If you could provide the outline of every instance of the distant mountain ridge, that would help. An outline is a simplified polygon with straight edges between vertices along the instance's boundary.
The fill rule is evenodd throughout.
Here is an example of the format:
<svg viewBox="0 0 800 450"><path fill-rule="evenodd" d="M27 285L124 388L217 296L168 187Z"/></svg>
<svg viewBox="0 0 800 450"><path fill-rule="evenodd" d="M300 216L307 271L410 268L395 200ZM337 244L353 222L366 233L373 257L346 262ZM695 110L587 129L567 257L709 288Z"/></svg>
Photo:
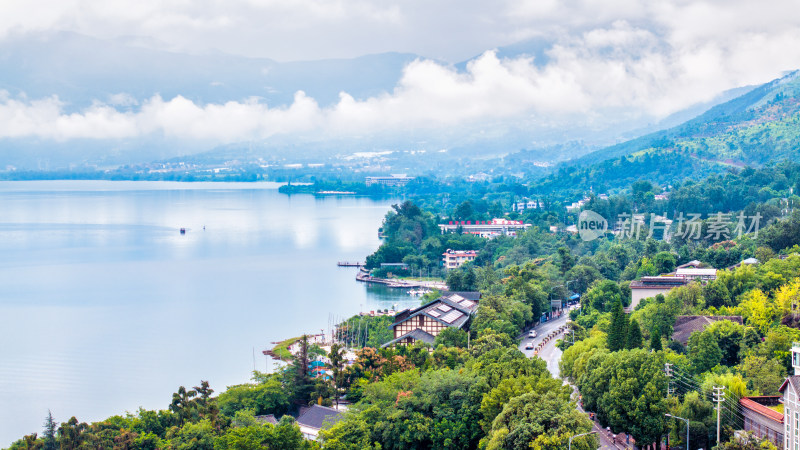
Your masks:
<svg viewBox="0 0 800 450"><path fill-rule="evenodd" d="M800 71L794 71L784 76L754 88L740 96L711 108L704 113L675 127L642 136L632 140L595 151L561 166L557 172L535 182L536 187L544 192L571 186L578 190L591 188L598 192L624 187L638 179L647 179L664 184L687 178L699 178L712 173L745 166L759 166L775 161L800 159Z"/></svg>
<svg viewBox="0 0 800 450"><path fill-rule="evenodd" d="M582 165L651 149L661 150L673 147L679 143L694 140L702 147L701 141L715 136L720 137L735 130L742 130L760 123L775 122L791 119L800 109L800 71L793 71L783 77L761 85L733 99L715 106L696 117L670 129L654 132L626 142L595 151L574 162ZM722 154L713 150L707 151L697 148L701 154L708 157L725 156L746 164L761 164L778 155L771 155L765 159L744 151L739 153L729 152ZM793 147L785 156L789 156L797 148Z"/></svg>
<svg viewBox="0 0 800 450"><path fill-rule="evenodd" d="M122 112L136 112L144 102L158 94L167 101L179 95L199 105L222 104L254 98L272 108L292 104L296 92L302 90L324 109L338 104L340 92L346 92L358 101L393 94L409 63L426 57L408 53L383 53L347 59L281 62L266 58L249 58L221 53L191 54L172 51L160 43L134 36L105 40L68 32L10 35L0 41L0 96L13 100L32 101L57 97L62 114L81 112L100 101ZM655 124L648 116L611 122L606 126L572 122L565 126L553 126L526 119L515 122L501 119L476 125L445 127L434 131L394 130L356 136L323 136L317 139L299 134L273 135L266 139L217 142L184 140L157 133L118 139L53 139L36 135L0 139L0 168L47 170L97 166L105 168L192 155L215 158L271 157L276 154L317 159L364 151L448 151L441 156L462 161L477 158L500 158L523 149L528 152L519 158L556 163L585 154L599 147L667 127L705 110L732 95L730 91L707 103L695 105ZM531 57L538 68L547 64L551 39L535 38L495 49L499 58ZM580 165L635 151L629 142L618 149L577 160ZM441 61L443 67L464 72L470 60L450 65Z"/></svg>
<svg viewBox="0 0 800 450"><path fill-rule="evenodd" d="M345 91L358 99L373 96L392 89L400 78L403 67L420 56L406 53L384 53L349 59L334 59L313 61L279 62L265 58L249 58L224 54L197 55L158 50L138 45L130 39L102 40L68 32L50 34L17 36L0 41L0 66L3 70L0 87L13 95L23 94L29 98L38 98L56 95L72 109L88 106L94 101L107 101L110 96L122 93L132 96L140 102L158 93L168 99L180 95L200 103L221 103L253 97L263 98L270 105L290 105L296 91L303 90L323 106L338 102L340 92Z"/></svg>

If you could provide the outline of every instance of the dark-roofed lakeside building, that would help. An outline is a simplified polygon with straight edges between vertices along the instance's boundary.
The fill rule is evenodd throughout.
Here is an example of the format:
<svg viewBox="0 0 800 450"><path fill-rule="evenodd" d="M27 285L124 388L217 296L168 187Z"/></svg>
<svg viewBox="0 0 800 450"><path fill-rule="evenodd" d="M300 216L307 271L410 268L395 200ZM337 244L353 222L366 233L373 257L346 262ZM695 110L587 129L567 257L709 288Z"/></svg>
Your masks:
<svg viewBox="0 0 800 450"><path fill-rule="evenodd" d="M403 310L396 315L392 325L394 336L393 340L383 345L385 347L396 345L409 345L417 341L421 341L433 345L436 335L446 328L465 328L469 323L473 315L477 311L480 292L454 292L444 291L440 297L426 304L416 308Z"/></svg>
<svg viewBox="0 0 800 450"><path fill-rule="evenodd" d="M305 439L316 440L321 429L327 425L333 425L342 418L342 412L333 408L317 405L313 405L309 407L301 409L296 421Z"/></svg>

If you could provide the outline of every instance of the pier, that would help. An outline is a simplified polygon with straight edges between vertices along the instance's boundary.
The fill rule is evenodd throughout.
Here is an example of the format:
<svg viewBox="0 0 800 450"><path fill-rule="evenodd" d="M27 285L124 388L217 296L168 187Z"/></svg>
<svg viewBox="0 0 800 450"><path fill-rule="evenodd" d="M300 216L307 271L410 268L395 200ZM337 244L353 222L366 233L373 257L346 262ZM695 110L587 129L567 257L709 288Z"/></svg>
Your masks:
<svg viewBox="0 0 800 450"><path fill-rule="evenodd" d="M359 262L343 261L339 261L338 263L337 261L337 266L342 267L362 267L366 264L363 262Z"/></svg>

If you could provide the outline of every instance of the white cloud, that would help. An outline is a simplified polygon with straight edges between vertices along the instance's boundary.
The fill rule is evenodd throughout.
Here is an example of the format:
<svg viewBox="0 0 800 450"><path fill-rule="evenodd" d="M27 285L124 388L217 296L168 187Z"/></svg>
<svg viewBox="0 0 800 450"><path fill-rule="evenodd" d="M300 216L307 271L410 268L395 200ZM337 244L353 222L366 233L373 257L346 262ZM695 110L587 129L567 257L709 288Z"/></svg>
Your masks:
<svg viewBox="0 0 800 450"><path fill-rule="evenodd" d="M57 98L28 99L0 96L0 137L35 136L61 140L79 137L101 139L161 135L174 138L226 142L284 134L315 138L431 130L470 129L496 123L566 127L576 121L601 126L638 118L659 118L699 102L710 100L726 89L768 81L786 70L800 68L800 10L790 0L775 0L766 5L746 0L668 0L664 2L579 0L572 1L508 0L500 8L477 1L424 2L420 0L375 3L367 0L299 0L295 2L242 0L197 2L150 0L99 2L84 0L0 2L0 36L18 30L68 29L96 36L142 35L158 39L170 46L203 51L217 45L235 53L302 58L357 55L373 51L410 50L437 57L465 55L524 37L545 36L555 44L547 50L546 65L524 57L500 59L491 51L472 61L462 73L444 63L422 58L408 65L393 92L358 100L343 91L337 104L324 108L299 91L291 105L275 108L255 99L202 105L183 97L138 99L121 92L78 112L67 114Z"/></svg>

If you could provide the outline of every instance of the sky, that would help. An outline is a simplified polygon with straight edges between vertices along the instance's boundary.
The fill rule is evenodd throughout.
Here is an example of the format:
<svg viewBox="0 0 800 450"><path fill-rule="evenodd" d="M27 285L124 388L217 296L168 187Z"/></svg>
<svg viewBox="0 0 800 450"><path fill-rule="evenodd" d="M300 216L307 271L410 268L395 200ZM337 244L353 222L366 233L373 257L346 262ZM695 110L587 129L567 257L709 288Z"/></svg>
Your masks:
<svg viewBox="0 0 800 450"><path fill-rule="evenodd" d="M157 91L145 98L132 99L125 91L116 94L125 104L103 97L81 111L67 112L57 93L39 99L0 92L0 138L13 139L32 137L62 141L74 139L127 139L155 135L187 140L198 139L219 143L268 138L277 134L319 137L402 133L412 129L430 133L489 124L511 124L539 129L567 127L576 122L601 128L641 119L657 120L733 88L767 82L800 67L800 10L794 0L754 2L750 0L689 1L603 0L424 1L420 0L218 0L127 0L107 1L71 0L7 0L0 3L0 41L29 33L68 31L103 39L123 38L151 48L204 55L222 53L287 61L345 58L384 52L410 52L421 57L405 67L396 86L367 99L357 99L343 91L337 104L323 106L299 89L290 105L268 105L256 98L234 98L220 104L205 104L182 97L162 98ZM546 43L543 62L526 55L502 58L493 50L527 40ZM465 70L457 70L453 64L471 59Z"/></svg>

